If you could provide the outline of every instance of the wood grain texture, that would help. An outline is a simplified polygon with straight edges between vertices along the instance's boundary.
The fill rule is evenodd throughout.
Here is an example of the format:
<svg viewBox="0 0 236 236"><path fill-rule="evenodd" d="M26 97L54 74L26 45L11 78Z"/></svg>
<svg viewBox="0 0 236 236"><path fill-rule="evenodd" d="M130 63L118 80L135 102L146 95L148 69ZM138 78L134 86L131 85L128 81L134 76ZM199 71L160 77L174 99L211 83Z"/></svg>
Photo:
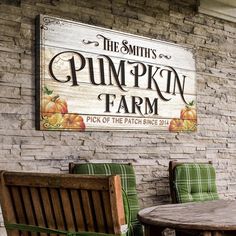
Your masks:
<svg viewBox="0 0 236 236"><path fill-rule="evenodd" d="M118 226L126 224L125 223L124 208L120 207L123 205L122 194L122 190L118 187L121 186L121 180L119 176L118 175L111 179L110 180L110 184L109 182L110 188L109 194L110 193L111 204L113 207L111 208L112 214L112 218L116 220L114 221L113 222L114 226L114 230L117 234L121 233L120 228L120 227Z"/></svg>
<svg viewBox="0 0 236 236"><path fill-rule="evenodd" d="M2 204L1 203L2 212L6 219L4 220L12 222L10 221L16 222L16 217L14 205L12 202L12 196L11 191L10 189L6 187L5 183L4 176L5 171L0 171L0 201ZM17 230L11 230L13 231L9 232L8 236L19 236L19 231Z"/></svg>
<svg viewBox="0 0 236 236"><path fill-rule="evenodd" d="M138 215L139 220L145 225L150 225L160 227L167 227L176 229L193 230L204 231L204 235L208 235L207 232L209 232L209 235L221 235L220 231L226 231L230 233L233 231L236 235L236 201L228 200L214 200L216 201L197 202L193 203L175 204L162 205L144 209L139 212Z"/></svg>
<svg viewBox="0 0 236 236"><path fill-rule="evenodd" d="M81 196L79 191L75 190L72 189L71 192L72 204L74 211L75 218L76 222L76 226L77 230L81 231L85 231L86 230L85 219L83 209L82 203Z"/></svg>
<svg viewBox="0 0 236 236"><path fill-rule="evenodd" d="M125 223L124 209L122 200L120 176L116 175L112 176L91 176L63 174L48 174L32 173L4 172L1 176L0 201L3 211L3 216L6 223L13 223L39 226L54 229L72 232L82 231L93 232L109 233L120 235ZM43 233L32 233L7 230L8 236L27 236L32 235L49 236L49 234Z"/></svg>
<svg viewBox="0 0 236 236"><path fill-rule="evenodd" d="M98 232L105 232L106 230L106 224L104 220L104 207L101 196L99 191L92 191L92 201L97 203L94 207L95 216L97 224Z"/></svg>

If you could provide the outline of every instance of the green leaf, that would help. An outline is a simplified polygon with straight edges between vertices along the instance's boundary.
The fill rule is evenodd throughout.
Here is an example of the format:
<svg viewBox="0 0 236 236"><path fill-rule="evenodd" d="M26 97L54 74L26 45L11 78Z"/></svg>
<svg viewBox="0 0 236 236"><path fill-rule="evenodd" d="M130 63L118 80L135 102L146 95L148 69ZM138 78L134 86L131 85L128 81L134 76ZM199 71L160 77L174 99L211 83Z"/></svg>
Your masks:
<svg viewBox="0 0 236 236"><path fill-rule="evenodd" d="M43 92L48 95L51 95L53 92L53 90L48 89L45 85L43 91Z"/></svg>
<svg viewBox="0 0 236 236"><path fill-rule="evenodd" d="M194 105L194 100L192 101L187 105L192 106Z"/></svg>
<svg viewBox="0 0 236 236"><path fill-rule="evenodd" d="M187 109L191 109L194 105L194 100L193 100L187 104L186 107Z"/></svg>

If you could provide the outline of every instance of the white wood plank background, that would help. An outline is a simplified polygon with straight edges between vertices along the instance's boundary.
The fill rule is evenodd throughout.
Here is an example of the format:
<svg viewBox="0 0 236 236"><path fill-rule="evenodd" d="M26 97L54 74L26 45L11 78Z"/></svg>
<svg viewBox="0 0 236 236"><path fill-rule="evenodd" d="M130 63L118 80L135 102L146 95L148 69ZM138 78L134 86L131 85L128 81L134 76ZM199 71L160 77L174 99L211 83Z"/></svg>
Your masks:
<svg viewBox="0 0 236 236"><path fill-rule="evenodd" d="M40 101L45 95L43 91L44 86L53 91L53 96L58 95L67 102L68 108L68 113L74 113L82 116L86 126L86 130L146 130L151 131L164 130L168 130L170 120L174 118L180 118L180 112L186 105L181 96L177 84L174 84L175 78L174 69L178 75L182 87L185 76L184 94L183 96L187 103L194 101L196 104L196 81L195 62L193 54L190 50L174 44L102 28L83 24L52 17L41 15L40 20L41 31L40 46L40 89ZM81 62L80 57L75 53L79 53L84 57L85 63L85 67L79 71L76 71L77 81L79 86L72 86L72 80L65 83L60 83L53 79L49 71L49 64L54 56L65 51L73 51L75 52L64 53L57 57L52 65L53 72L57 79L65 82L67 75L71 76L70 64L68 60L74 57L76 70L81 67ZM125 86L122 86L123 90L118 87L113 77L110 86L109 65L107 59L102 54L110 57L117 71L118 71L120 60L125 60ZM157 57L153 58L143 57L131 54L125 54L121 52L122 40L126 40L130 45L148 48L151 50L155 50ZM104 62L104 69L105 85L92 85L90 79L88 58L92 58L95 82L100 83L100 71L98 59L102 58ZM134 77L131 72L137 64L141 74L144 68L139 63L145 64L146 73L138 78L139 88L134 87ZM116 51L104 50L103 40L99 34L116 42L118 46ZM151 103L156 99L158 106L158 114L151 113L146 115L145 102L148 98ZM110 112L105 112L105 95L101 96L101 100L98 99L99 94L114 94L117 98L110 100L114 103L109 106ZM136 114L132 114L132 101L133 97L139 97L144 100L140 107L140 111L136 108ZM152 65L152 73L159 67L152 81L152 89L148 89L148 69ZM172 71L170 83L170 93L166 93L167 83L167 70ZM124 97L129 113L125 113L123 108L119 109L122 95ZM164 101L157 92L153 83L157 83L162 95L169 101ZM97 42L97 47L94 43L88 44L82 43L90 40ZM164 55L170 58L162 57L158 55ZM130 64L127 62L135 62L135 64ZM163 69L162 76L159 72ZM175 85L175 93L173 93Z"/></svg>

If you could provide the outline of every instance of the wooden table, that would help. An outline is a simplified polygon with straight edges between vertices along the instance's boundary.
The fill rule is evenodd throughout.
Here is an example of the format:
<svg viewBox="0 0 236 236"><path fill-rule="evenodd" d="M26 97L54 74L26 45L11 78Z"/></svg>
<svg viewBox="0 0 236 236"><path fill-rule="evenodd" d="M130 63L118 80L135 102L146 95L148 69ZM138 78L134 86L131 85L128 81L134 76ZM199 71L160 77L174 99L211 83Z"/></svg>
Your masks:
<svg viewBox="0 0 236 236"><path fill-rule="evenodd" d="M187 232L195 232L200 234L198 235L209 236L213 236L232 235L236 236L236 201L228 200L217 200L213 201L201 202L178 204L174 204L162 205L148 208L141 210L138 214L138 218L145 227L145 236L161 236L164 229L169 228L180 230Z"/></svg>

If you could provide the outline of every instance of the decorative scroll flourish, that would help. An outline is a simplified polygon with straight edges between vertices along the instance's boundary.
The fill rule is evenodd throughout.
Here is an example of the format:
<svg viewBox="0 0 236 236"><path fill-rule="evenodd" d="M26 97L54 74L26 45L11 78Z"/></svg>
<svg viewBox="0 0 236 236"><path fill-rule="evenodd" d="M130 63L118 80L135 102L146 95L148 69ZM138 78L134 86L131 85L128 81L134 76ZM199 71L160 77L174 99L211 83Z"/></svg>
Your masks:
<svg viewBox="0 0 236 236"><path fill-rule="evenodd" d="M163 58L164 57L166 59L171 59L171 56L162 54L159 54L159 58Z"/></svg>
<svg viewBox="0 0 236 236"><path fill-rule="evenodd" d="M97 47L98 45L99 47L99 42L98 41L94 41L88 40L83 39L82 42L87 45L88 44L95 44L93 45ZM101 34L97 34L96 37L99 39L104 39L109 40L111 39L107 38Z"/></svg>
<svg viewBox="0 0 236 236"><path fill-rule="evenodd" d="M64 25L64 23L61 23L63 22L57 19L54 19L46 17L44 17L43 20L44 24L41 25L41 29L47 30L50 28L47 26L52 25ZM50 30L54 31L53 29Z"/></svg>
<svg viewBox="0 0 236 236"><path fill-rule="evenodd" d="M107 38L101 34L97 34L96 37L99 39L105 39L110 40L110 38Z"/></svg>
<svg viewBox="0 0 236 236"><path fill-rule="evenodd" d="M92 41L83 39L82 42L85 44L94 44L94 46L97 46L95 47L99 46L99 43L96 41Z"/></svg>

